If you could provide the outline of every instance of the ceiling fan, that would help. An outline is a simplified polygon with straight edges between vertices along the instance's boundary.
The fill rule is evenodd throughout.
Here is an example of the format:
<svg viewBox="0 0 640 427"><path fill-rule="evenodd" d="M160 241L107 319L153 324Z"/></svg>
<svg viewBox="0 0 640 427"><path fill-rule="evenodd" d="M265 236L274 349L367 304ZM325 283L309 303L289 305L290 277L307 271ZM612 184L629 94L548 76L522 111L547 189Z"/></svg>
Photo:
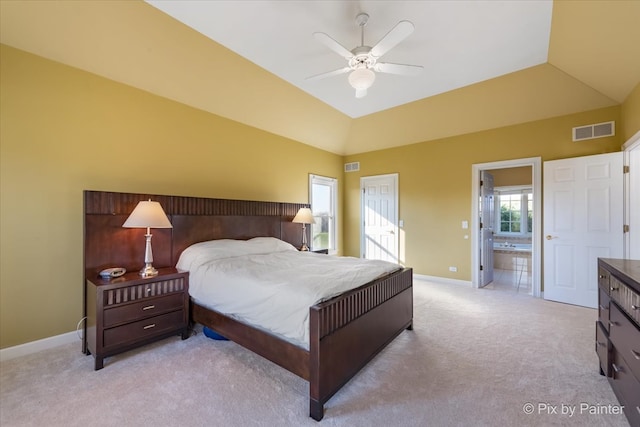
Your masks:
<svg viewBox="0 0 640 427"><path fill-rule="evenodd" d="M394 27L377 43L372 47L364 45L364 28L367 24L370 15L360 12L356 17L355 22L361 29L361 44L350 51L327 34L320 32L312 34L316 39L347 60L348 66L309 77L305 80L316 80L351 72L348 79L351 86L356 90L355 97L360 98L366 96L367 90L373 83L375 79L375 72L403 75L416 75L422 72L423 66L377 62L377 60L402 41L414 31L414 25L409 21L401 21Z"/></svg>

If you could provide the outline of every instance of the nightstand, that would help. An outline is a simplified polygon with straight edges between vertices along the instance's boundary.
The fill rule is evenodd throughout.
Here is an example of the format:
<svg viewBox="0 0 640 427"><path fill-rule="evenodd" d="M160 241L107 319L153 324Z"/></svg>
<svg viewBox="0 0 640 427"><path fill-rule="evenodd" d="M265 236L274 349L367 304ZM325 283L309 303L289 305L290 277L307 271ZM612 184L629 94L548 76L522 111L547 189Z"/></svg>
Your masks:
<svg viewBox="0 0 640 427"><path fill-rule="evenodd" d="M188 272L181 272L173 268L161 268L157 276L150 278L143 278L135 271L111 280L104 280L94 272L87 272L85 306L87 318L84 336L85 342L83 346L87 354L93 354L95 358L95 370L103 369L104 358L180 333L183 339L188 338L188 315L189 309Z"/></svg>

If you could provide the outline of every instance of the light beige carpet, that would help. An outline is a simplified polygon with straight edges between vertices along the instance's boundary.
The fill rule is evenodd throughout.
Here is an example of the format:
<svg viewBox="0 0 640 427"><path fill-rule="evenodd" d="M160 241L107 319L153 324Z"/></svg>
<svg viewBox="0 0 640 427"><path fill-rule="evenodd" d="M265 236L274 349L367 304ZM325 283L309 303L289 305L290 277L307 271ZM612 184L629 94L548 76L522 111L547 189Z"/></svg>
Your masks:
<svg viewBox="0 0 640 427"><path fill-rule="evenodd" d="M460 285L440 284L416 280L414 287L414 331L405 331L327 403L324 420L319 424L308 417L308 383L231 342L213 341L200 333L183 342L177 337L106 359L105 368L94 372L92 357L82 355L80 342L1 363L0 367L0 425L9 426L401 426L627 426L625 415L593 414L580 410L582 405L618 405L606 379L599 375L594 347L595 310L549 302L513 292L474 289ZM528 403L534 405L533 414L526 414L523 408ZM573 415L561 413L575 407Z"/></svg>

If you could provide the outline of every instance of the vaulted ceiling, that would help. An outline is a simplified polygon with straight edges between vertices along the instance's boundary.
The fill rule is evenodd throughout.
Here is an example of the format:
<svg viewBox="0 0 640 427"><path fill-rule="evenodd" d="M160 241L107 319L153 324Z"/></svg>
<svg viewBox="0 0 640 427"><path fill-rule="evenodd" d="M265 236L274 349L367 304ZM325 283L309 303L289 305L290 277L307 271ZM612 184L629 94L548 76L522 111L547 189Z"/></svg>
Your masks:
<svg viewBox="0 0 640 427"><path fill-rule="evenodd" d="M640 1L442 1L205 1L31 1L0 1L0 42L224 117L339 154L351 154L441 138L620 104L640 81ZM415 23L415 31L383 57L384 61L421 65L426 70L419 76L378 75L366 98L356 99L345 74L313 82L305 77L345 66L344 60L312 37L312 32L325 32L349 49L361 44L355 14L367 12L371 18L365 29L365 44L372 45L399 21L407 19Z"/></svg>

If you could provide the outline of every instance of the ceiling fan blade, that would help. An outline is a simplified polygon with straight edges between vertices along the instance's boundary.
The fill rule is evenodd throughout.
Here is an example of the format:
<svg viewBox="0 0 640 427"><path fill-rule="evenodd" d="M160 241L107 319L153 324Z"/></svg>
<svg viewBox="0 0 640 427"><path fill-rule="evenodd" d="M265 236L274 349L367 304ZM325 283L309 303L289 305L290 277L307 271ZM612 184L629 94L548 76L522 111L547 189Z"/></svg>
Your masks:
<svg viewBox="0 0 640 427"><path fill-rule="evenodd" d="M338 54L348 60L353 57L352 52L347 49L335 40L328 35L320 32L315 32L317 33L313 33L314 38L319 41Z"/></svg>
<svg viewBox="0 0 640 427"><path fill-rule="evenodd" d="M401 75L413 76L418 75L423 71L424 67L416 65L397 64L391 63L376 63L374 67L375 71L385 73Z"/></svg>
<svg viewBox="0 0 640 427"><path fill-rule="evenodd" d="M371 55L377 58L382 56L412 33L415 27L410 21L400 21L397 25L388 32L371 50Z"/></svg>
<svg viewBox="0 0 640 427"><path fill-rule="evenodd" d="M352 70L351 69L350 67L345 67L343 68L342 68L327 72L315 75L305 78L305 80L310 81L322 79L333 76L346 73Z"/></svg>

